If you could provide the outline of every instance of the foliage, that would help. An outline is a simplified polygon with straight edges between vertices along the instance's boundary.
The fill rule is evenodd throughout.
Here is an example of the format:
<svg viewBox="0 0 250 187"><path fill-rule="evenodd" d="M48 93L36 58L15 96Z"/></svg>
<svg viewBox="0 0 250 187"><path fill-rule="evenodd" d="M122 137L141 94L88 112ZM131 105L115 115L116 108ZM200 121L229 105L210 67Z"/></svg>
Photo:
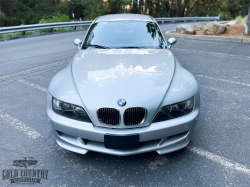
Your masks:
<svg viewBox="0 0 250 187"><path fill-rule="evenodd" d="M16 32L18 33L12 33L0 34L0 38L4 38L12 36L18 36L22 34L21 32Z"/></svg>
<svg viewBox="0 0 250 187"><path fill-rule="evenodd" d="M2 19L6 16L5 15L0 9L0 19Z"/></svg>
<svg viewBox="0 0 250 187"><path fill-rule="evenodd" d="M243 21L242 19L243 22L247 22L248 16L243 17Z"/></svg>
<svg viewBox="0 0 250 187"><path fill-rule="evenodd" d="M61 22L69 22L73 20L70 20L69 16L64 14L57 14L56 16L52 16L52 18L48 18L46 19L44 18L39 21L39 24L46 23Z"/></svg>
<svg viewBox="0 0 250 187"><path fill-rule="evenodd" d="M0 9L0 27L3 23L3 21L5 17L5 15Z"/></svg>
<svg viewBox="0 0 250 187"><path fill-rule="evenodd" d="M82 2L84 7L85 7L84 12L84 19L87 20L92 20L99 16L103 15L104 13L105 15L104 4L102 0L85 0Z"/></svg>
<svg viewBox="0 0 250 187"><path fill-rule="evenodd" d="M236 22L239 23L246 23L247 21L247 16L243 17L241 16L237 16L235 19Z"/></svg>
<svg viewBox="0 0 250 187"><path fill-rule="evenodd" d="M39 24L47 23L60 22L69 22L73 20L70 20L69 16L64 14L60 15L62 14L58 14L57 16L52 16L52 18L44 19L44 18L39 21ZM62 28L58 28L52 29L55 31L67 30L71 30L73 28L71 27L66 27ZM44 29L40 30L40 32L48 32L51 30L49 29Z"/></svg>
<svg viewBox="0 0 250 187"><path fill-rule="evenodd" d="M18 19L23 24L29 24L38 23L38 21L42 18L48 18L58 13L55 8L53 0L14 0L13 6L15 10L15 14Z"/></svg>
<svg viewBox="0 0 250 187"><path fill-rule="evenodd" d="M92 20L101 15L108 14L123 13L125 8L125 13L148 14L153 17L177 17L200 16L216 16L220 15L222 20L230 20L235 18L239 15L243 17L247 15L250 2L250 0L8 0L9 5L5 10L2 6L2 13L0 10L0 26L7 26L25 24L34 24L45 21L49 22L55 19L65 19L57 15L67 15L70 20L73 20L72 12L74 15L74 20Z"/></svg>
<svg viewBox="0 0 250 187"><path fill-rule="evenodd" d="M22 35L22 32L14 32L16 33L12 33L0 34L0 38L4 38L14 36L18 36ZM39 32L37 31L27 31L26 34L27 35L37 34Z"/></svg>
<svg viewBox="0 0 250 187"><path fill-rule="evenodd" d="M104 2L104 7L107 15L108 14L112 14L123 13L124 11L124 5L125 3L124 2L126 1L122 0L106 0L108 1Z"/></svg>

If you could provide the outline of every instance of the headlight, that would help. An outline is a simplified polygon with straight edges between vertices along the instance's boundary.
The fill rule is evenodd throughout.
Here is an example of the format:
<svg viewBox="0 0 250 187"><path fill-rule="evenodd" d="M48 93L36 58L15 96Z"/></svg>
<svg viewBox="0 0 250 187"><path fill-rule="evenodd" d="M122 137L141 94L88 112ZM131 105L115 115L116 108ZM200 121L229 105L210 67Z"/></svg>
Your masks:
<svg viewBox="0 0 250 187"><path fill-rule="evenodd" d="M91 121L86 112L83 108L75 105L63 102L58 100L54 98L52 100L52 107L54 112L63 116L77 120L83 121L86 122L90 122L91 124Z"/></svg>
<svg viewBox="0 0 250 187"><path fill-rule="evenodd" d="M192 97L192 98L182 102L170 105L169 105L162 107L160 111L157 115L153 122L159 122L167 120L169 120L183 116L188 114L192 112L194 107L194 97Z"/></svg>

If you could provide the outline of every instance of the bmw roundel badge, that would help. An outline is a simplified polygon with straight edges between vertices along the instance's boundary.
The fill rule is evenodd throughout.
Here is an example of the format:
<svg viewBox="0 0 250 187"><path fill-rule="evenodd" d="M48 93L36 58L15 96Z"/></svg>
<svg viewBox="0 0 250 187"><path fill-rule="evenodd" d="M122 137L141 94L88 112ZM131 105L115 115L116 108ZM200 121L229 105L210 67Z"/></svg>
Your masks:
<svg viewBox="0 0 250 187"><path fill-rule="evenodd" d="M125 106L126 104L126 100L124 99L119 99L117 103L118 103L119 106Z"/></svg>

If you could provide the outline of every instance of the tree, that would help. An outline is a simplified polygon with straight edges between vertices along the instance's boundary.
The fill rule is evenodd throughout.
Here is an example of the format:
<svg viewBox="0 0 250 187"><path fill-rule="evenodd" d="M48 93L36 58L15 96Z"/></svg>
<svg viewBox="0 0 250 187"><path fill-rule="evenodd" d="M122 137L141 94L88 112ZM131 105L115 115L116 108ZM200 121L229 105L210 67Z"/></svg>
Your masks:
<svg viewBox="0 0 250 187"><path fill-rule="evenodd" d="M5 15L0 9L0 19L2 19L6 16Z"/></svg>
<svg viewBox="0 0 250 187"><path fill-rule="evenodd" d="M156 10L156 14L155 14L157 18L161 17L161 0L156 0L155 4Z"/></svg>
<svg viewBox="0 0 250 187"><path fill-rule="evenodd" d="M34 24L39 22L39 20L44 19L48 20L59 14L62 15L67 15L72 21L72 10L74 13L76 21L80 18L84 20L92 20L101 15L109 14L122 13L124 12L124 7L126 6L126 13L147 14L153 17L166 17L211 16L216 16L220 15L222 20L233 19L238 16L246 16L248 12L250 0L0 0L0 26L4 25L6 26L24 24Z"/></svg>
<svg viewBox="0 0 250 187"><path fill-rule="evenodd" d="M108 1L104 2L105 13L108 14L112 14L123 13L124 9L124 0L106 0Z"/></svg>
<svg viewBox="0 0 250 187"><path fill-rule="evenodd" d="M154 10L153 0L147 0L147 6L149 10L148 13L149 15L153 16L153 8Z"/></svg>
<svg viewBox="0 0 250 187"><path fill-rule="evenodd" d="M250 35L250 7L249 5L248 16L248 17L245 29L245 33L243 34L248 35Z"/></svg>
<svg viewBox="0 0 250 187"><path fill-rule="evenodd" d="M144 14L148 13L147 12L148 6L148 0L145 0L145 1L144 5L145 3L144 10Z"/></svg>
<svg viewBox="0 0 250 187"><path fill-rule="evenodd" d="M38 23L41 18L48 18L58 14L58 13L55 8L55 1L53 0L16 0L12 1L14 2L13 6L14 6L16 18L20 20L22 24L29 24Z"/></svg>
<svg viewBox="0 0 250 187"><path fill-rule="evenodd" d="M139 13L142 14L143 14L143 8L144 0L139 0Z"/></svg>
<svg viewBox="0 0 250 187"><path fill-rule="evenodd" d="M87 20L92 20L99 16L103 15L104 14L105 14L104 4L102 0L86 0L82 1L84 8L85 6L84 13L84 19Z"/></svg>
<svg viewBox="0 0 250 187"><path fill-rule="evenodd" d="M0 9L0 26L3 25L3 21L5 17L5 15Z"/></svg>
<svg viewBox="0 0 250 187"><path fill-rule="evenodd" d="M132 6L131 13L138 13L139 11L138 6L138 2L139 1L135 0L130 1L132 2Z"/></svg>
<svg viewBox="0 0 250 187"><path fill-rule="evenodd" d="M11 16L12 14L12 1L8 0L0 0L1 4L0 5L1 9L0 12L1 10L0 15L4 16L3 15L3 14L7 16Z"/></svg>
<svg viewBox="0 0 250 187"><path fill-rule="evenodd" d="M1 1L0 8L1 6L0 13L0 20L2 24L6 26L10 26L11 24L11 20L7 18L11 16L12 16L12 1L8 0L1 0L0 3Z"/></svg>

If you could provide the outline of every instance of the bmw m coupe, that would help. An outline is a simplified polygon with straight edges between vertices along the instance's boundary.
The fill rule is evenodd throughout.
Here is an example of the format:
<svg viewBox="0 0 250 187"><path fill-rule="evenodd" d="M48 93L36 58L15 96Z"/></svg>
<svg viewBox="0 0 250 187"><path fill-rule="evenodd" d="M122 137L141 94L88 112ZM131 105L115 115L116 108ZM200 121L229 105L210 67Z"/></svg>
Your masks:
<svg viewBox="0 0 250 187"><path fill-rule="evenodd" d="M49 85L47 97L47 113L57 142L61 147L77 153L84 154L90 151L122 156L137 154L154 151L160 154L164 154L181 149L187 146L194 131L200 110L200 98L198 86L195 77L183 67L170 50L171 46L176 43L176 38L171 38L166 41L156 21L151 16L132 14L104 15L95 19L90 26L83 40L75 39L74 44L78 47L78 51L66 67L54 76Z"/></svg>

